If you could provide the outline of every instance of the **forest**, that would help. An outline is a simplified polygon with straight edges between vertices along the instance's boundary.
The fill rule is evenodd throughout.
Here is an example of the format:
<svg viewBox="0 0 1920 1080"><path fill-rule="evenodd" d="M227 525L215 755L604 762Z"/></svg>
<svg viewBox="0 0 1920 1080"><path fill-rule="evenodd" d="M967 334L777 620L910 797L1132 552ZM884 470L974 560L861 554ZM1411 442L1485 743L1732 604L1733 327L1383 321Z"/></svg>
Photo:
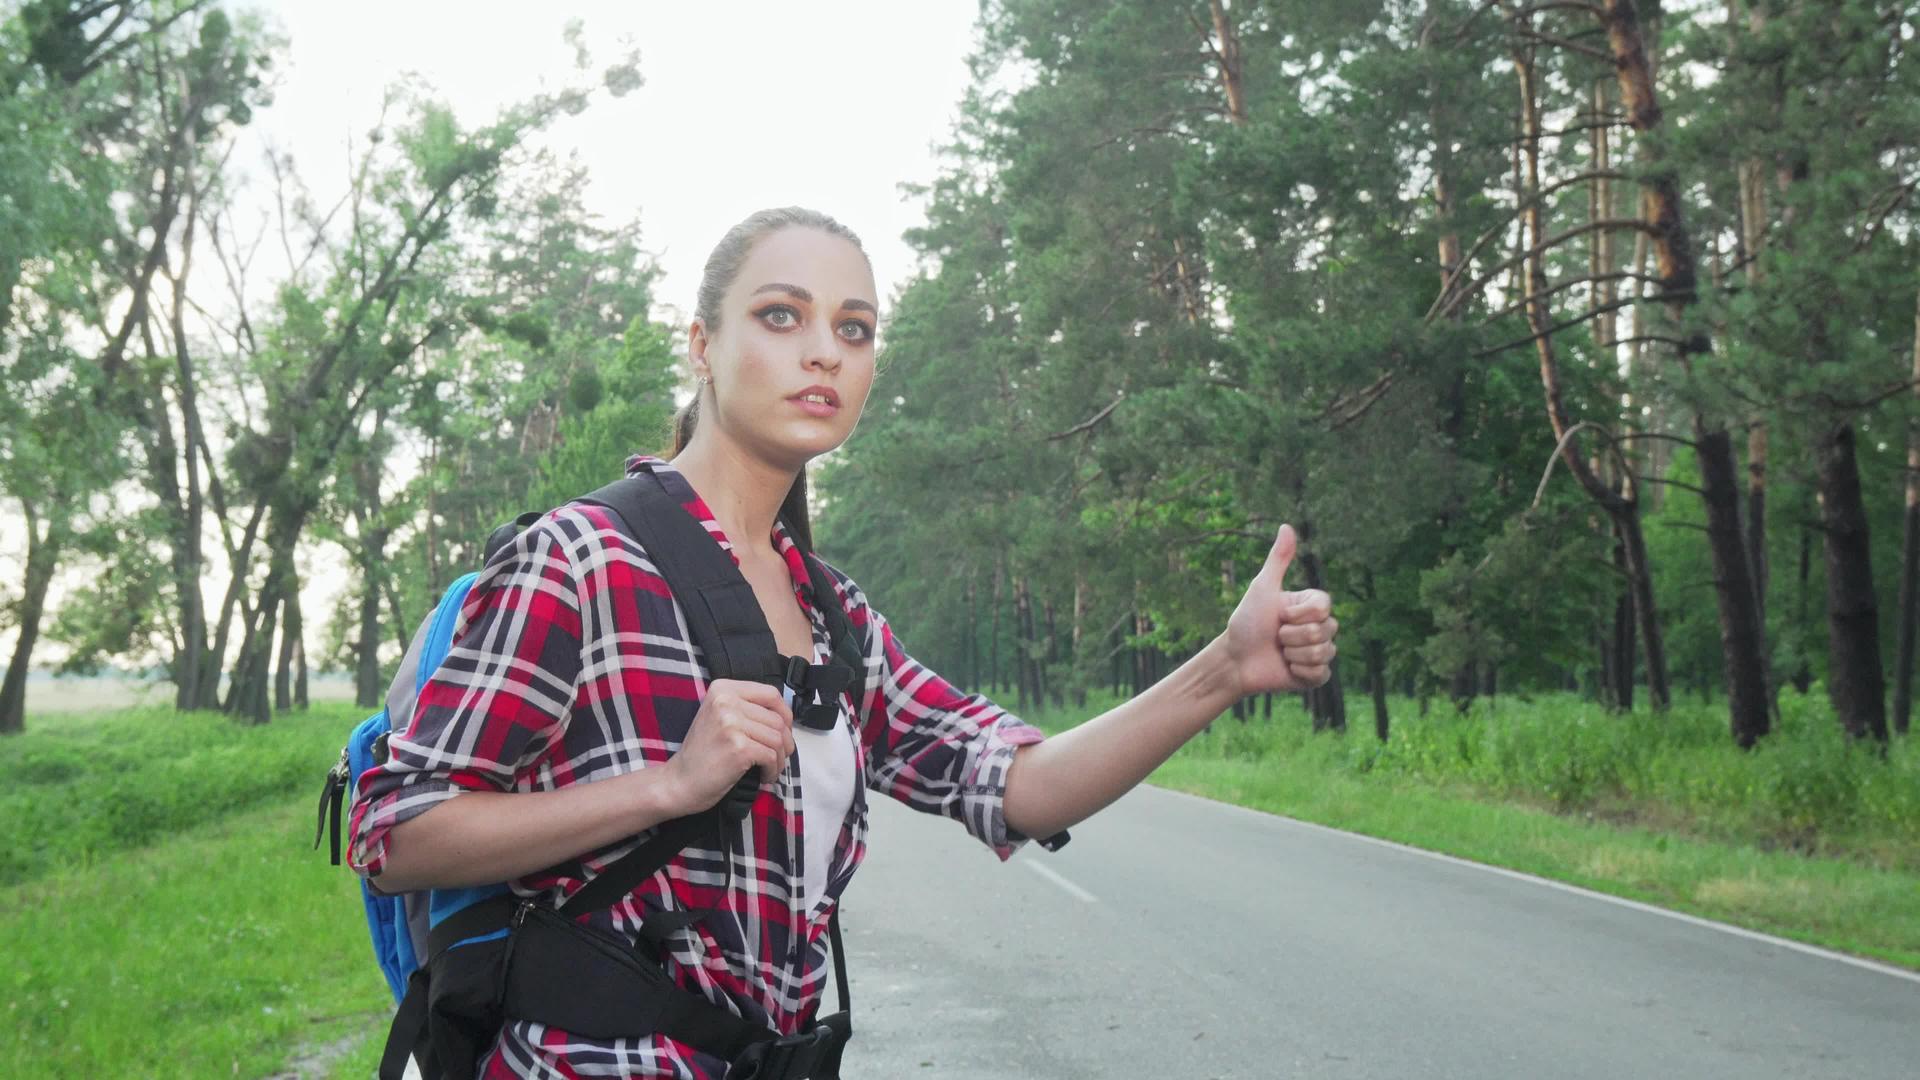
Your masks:
<svg viewBox="0 0 1920 1080"><path fill-rule="evenodd" d="M1345 647L1333 681L1303 701L1316 732L1358 724L1391 741L1397 723L1485 699L1571 692L1610 711L1662 713L1683 695L1714 703L1733 745L1758 746L1779 723L1783 695L1813 696L1848 736L1883 747L1909 730L1920 583L1920 234L1920 5L1882 0L1407 2L987 0L965 100L911 240L920 270L888 306L881 375L858 433L814 469L821 553L862 581L920 658L955 680L1036 709L1145 687L1216 631L1283 520L1303 537L1295 584L1332 593ZM584 208L582 167L533 143L553 121L642 84L638 57L581 57L572 81L470 126L420 86L396 86L379 123L352 144L346 194L317 199L290 157L243 162L283 44L255 13L206 0L30 0L0 31L0 497L12 569L0 583L0 621L10 636L0 730L22 730L29 668L160 670L179 710L219 708L256 724L305 705L310 672L350 670L361 702L376 702L415 625L497 524L597 487L623 452L659 450L679 393L685 328L657 314L656 271L636 225L602 222ZM347 569L332 610L302 610L321 552ZM237 213L243 171L274 209L264 220Z"/></svg>

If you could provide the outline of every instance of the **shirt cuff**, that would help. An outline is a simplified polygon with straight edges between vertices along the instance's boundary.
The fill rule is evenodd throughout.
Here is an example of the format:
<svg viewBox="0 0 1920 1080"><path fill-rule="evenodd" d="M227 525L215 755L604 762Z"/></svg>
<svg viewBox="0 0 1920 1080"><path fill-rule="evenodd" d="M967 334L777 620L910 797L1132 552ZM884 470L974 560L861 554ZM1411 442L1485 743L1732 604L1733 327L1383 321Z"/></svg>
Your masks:
<svg viewBox="0 0 1920 1080"><path fill-rule="evenodd" d="M354 819L348 855L349 864L355 871L368 878L376 878L384 868L387 856L387 840L392 829L446 800L472 789L445 778L417 774L411 782L371 803Z"/></svg>

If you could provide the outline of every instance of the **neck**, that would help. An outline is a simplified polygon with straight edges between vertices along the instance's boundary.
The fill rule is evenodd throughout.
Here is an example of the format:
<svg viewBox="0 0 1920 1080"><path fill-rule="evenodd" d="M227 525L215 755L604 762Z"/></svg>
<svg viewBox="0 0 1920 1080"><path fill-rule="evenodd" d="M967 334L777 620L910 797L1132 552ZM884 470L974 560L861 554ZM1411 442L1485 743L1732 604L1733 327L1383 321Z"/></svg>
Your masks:
<svg viewBox="0 0 1920 1080"><path fill-rule="evenodd" d="M717 523L741 555L772 553L772 527L782 504L797 476L796 472L762 461L711 436L702 428L672 462L714 514Z"/></svg>

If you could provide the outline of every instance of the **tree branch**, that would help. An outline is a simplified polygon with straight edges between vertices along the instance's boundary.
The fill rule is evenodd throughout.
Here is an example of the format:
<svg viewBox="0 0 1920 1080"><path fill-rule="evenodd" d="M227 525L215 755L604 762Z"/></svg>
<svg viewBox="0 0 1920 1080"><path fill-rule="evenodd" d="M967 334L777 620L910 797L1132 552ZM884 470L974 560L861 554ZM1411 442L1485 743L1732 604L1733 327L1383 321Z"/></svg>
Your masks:
<svg viewBox="0 0 1920 1080"><path fill-rule="evenodd" d="M1482 326L1519 311L1534 299L1544 299L1568 288L1583 284L1593 284L1615 280L1636 280L1654 284L1662 284L1664 279L1634 272L1623 271L1612 273L1578 277L1561 281L1532 298L1525 298L1494 314L1487 316Z"/></svg>
<svg viewBox="0 0 1920 1080"><path fill-rule="evenodd" d="M1641 298L1629 297L1596 307L1573 318L1554 325L1543 331L1492 348L1479 350L1470 355L1470 359L1482 359L1518 347L1527 345L1580 324L1596 316L1643 302L1670 301L1685 294L1661 294L1656 296ZM1609 345L1619 345L1635 339L1625 339Z"/></svg>
<svg viewBox="0 0 1920 1080"><path fill-rule="evenodd" d="M1517 254L1503 261L1462 289L1456 290L1458 279L1466 273L1472 260L1486 243L1506 231L1506 227L1537 200L1566 185L1561 183L1549 187L1517 204L1513 214L1483 234L1468 251L1445 282L1423 321L1431 322L1437 317L1446 317L1487 284L1514 265L1559 244L1590 232L1613 228L1631 229L1651 233L1654 227L1639 219L1604 219L1589 222L1549 238L1537 247ZM1621 175L1609 170L1586 174L1568 181Z"/></svg>
<svg viewBox="0 0 1920 1080"><path fill-rule="evenodd" d="M1124 399L1124 395L1116 398L1098 412L1089 418L1063 431L1047 436L1045 441L1058 441L1090 430L1106 419Z"/></svg>
<svg viewBox="0 0 1920 1080"><path fill-rule="evenodd" d="M1516 32L1520 37L1594 58L1612 66L1615 60L1611 54L1599 48L1529 28L1517 28Z"/></svg>

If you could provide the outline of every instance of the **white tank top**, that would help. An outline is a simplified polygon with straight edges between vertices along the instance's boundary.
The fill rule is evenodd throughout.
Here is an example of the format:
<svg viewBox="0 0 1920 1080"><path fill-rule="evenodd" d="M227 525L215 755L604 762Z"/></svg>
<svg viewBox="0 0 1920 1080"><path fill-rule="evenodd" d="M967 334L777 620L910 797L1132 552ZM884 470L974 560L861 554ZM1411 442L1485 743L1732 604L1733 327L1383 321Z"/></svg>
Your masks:
<svg viewBox="0 0 1920 1080"><path fill-rule="evenodd" d="M857 776L856 753L845 708L841 708L831 731L818 731L795 724L793 729L801 786L803 825L803 884L805 905L810 909L823 897L832 868L832 858L844 821L852 805ZM825 662L816 645L814 662Z"/></svg>

